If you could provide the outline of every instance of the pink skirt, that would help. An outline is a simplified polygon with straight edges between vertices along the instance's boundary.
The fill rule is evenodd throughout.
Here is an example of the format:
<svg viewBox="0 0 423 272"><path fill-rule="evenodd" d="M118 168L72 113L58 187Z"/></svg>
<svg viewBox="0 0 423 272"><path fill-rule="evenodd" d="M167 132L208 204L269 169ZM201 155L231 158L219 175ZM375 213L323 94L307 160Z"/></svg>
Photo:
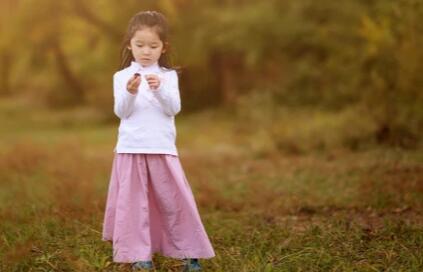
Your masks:
<svg viewBox="0 0 423 272"><path fill-rule="evenodd" d="M187 258L213 258L215 254L200 217L191 188L186 178L178 156L167 154L145 154L115 153L113 163L106 204L103 226L102 241L113 241L113 262L130 263L143 260L152 260L153 254L158 252L165 256L178 259Z"/></svg>

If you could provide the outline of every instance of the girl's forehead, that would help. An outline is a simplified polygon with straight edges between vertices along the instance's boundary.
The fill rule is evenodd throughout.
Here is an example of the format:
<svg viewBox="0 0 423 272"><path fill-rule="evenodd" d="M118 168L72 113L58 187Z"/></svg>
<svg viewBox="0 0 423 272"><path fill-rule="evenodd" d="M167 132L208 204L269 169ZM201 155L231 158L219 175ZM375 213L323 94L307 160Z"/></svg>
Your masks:
<svg viewBox="0 0 423 272"><path fill-rule="evenodd" d="M156 31L155 32L154 28L149 27L145 27L140 29L135 32L132 38L133 39L137 41L154 42L159 42L160 40L160 38Z"/></svg>

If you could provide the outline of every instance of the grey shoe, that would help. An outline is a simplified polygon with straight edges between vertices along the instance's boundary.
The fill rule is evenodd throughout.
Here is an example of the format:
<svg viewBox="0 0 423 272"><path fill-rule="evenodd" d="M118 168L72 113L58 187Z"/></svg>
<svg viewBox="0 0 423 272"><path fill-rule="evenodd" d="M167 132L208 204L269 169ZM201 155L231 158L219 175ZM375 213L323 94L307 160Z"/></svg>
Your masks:
<svg viewBox="0 0 423 272"><path fill-rule="evenodd" d="M153 265L152 261L139 261L132 264L132 269L133 271L142 270L151 270L153 269Z"/></svg>
<svg viewBox="0 0 423 272"><path fill-rule="evenodd" d="M185 258L183 259L184 265L182 272L197 271L201 271L202 269L200 264L198 260L199 259L193 258Z"/></svg>

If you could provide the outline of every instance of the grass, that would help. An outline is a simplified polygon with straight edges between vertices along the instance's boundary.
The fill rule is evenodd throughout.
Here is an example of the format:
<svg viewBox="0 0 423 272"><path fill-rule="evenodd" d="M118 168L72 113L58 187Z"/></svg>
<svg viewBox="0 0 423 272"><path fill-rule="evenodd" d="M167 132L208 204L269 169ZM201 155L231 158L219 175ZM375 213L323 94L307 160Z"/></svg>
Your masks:
<svg viewBox="0 0 423 272"><path fill-rule="evenodd" d="M182 115L177 118L177 141L181 161L196 198L202 219L215 250L217 257L201 261L206 271L423 271L423 216L423 156L421 150L406 150L374 146L353 150L337 146L325 149L308 150L301 146L302 152L292 152L291 148L269 149L274 145L262 143L270 136L263 133L239 133L249 130L221 112L209 111L189 116ZM10 115L0 114L2 139L0 146L0 271L129 271L128 265L112 263L111 244L101 241L101 227L118 123L104 124L84 110L64 111L56 115L38 108L27 109L24 105L2 100L0 110ZM154 258L158 271L179 271L181 262L156 254ZM299 146L302 142L296 142L291 130L289 136L291 146ZM310 126L317 131L322 121Z"/></svg>

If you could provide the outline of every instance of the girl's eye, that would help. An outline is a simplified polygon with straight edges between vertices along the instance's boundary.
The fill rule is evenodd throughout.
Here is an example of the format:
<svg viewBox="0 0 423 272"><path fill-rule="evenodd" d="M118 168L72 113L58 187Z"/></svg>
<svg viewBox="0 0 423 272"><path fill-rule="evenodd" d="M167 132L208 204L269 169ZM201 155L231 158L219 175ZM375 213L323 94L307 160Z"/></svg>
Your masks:
<svg viewBox="0 0 423 272"><path fill-rule="evenodd" d="M156 46L152 46L154 47L150 47L153 49L159 48ZM135 45L138 47L143 47L143 45Z"/></svg>

